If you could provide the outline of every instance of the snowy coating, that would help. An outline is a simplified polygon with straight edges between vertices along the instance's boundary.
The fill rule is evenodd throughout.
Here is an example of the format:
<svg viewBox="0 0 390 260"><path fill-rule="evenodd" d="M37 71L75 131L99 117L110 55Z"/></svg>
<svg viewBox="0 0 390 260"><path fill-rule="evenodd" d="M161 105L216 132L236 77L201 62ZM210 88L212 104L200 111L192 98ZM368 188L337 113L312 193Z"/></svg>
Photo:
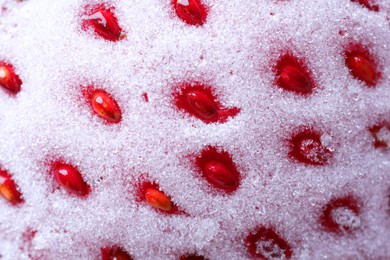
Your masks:
<svg viewBox="0 0 390 260"><path fill-rule="evenodd" d="M182 255L197 254L209 259L251 259L246 240L249 234L261 226L273 229L291 247L292 259L390 259L390 147L376 147L370 127L390 120L390 0L376 0L378 13L350 0L202 0L208 11L206 22L200 26L188 25L177 17L170 0L111 0L103 1L61 0L30 0L22 1L0 0L0 59L12 64L23 83L20 92L13 96L0 88L0 167L10 173L25 201L16 206L0 198L0 259L100 259L102 247L120 246L135 259L179 259ZM210 87L224 108L238 108L240 112L223 122L206 123L176 107L174 97L179 87L185 82L198 82ZM229 154L240 175L239 187L230 194L214 188L199 172L195 159L209 146ZM288 52L303 62L315 84L311 94L302 95L280 88L275 83L275 64ZM112 7L125 36L116 42L104 40L81 26L86 6L103 3ZM318 165L302 162L290 156L292 137L302 129L308 129L321 133L321 144L327 147L325 156ZM352 76L345 62L344 52L352 46L361 46L372 55L381 76L374 88ZM76 166L90 189L87 197L76 197L60 187L51 173L51 163L58 160ZM120 122L111 125L95 114L85 95L89 86L107 91L122 110ZM158 211L139 198L139 187L144 180L155 182L183 213L169 214ZM354 227L351 232L330 232L320 223L324 207L334 199L351 195L358 200L359 212L344 206L333 211L337 221ZM376 138L389 142L389 129L382 128ZM254 242L261 245L272 245L274 251L284 251L270 240ZM325 150L317 146L310 152Z"/></svg>

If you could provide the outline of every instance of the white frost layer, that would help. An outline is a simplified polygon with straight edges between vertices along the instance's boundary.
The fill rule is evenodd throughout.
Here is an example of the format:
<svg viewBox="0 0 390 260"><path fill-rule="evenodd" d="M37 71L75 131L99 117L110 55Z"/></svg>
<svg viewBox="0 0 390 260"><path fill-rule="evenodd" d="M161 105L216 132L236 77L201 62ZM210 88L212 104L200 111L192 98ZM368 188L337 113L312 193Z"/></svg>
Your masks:
<svg viewBox="0 0 390 260"><path fill-rule="evenodd" d="M252 1L232 0L203 0L210 10L206 25L200 28L185 25L171 9L170 1L143 0L139 1L113 0L120 23L128 34L128 38L117 43L108 43L80 30L80 16L86 2L79 0L32 0L21 3L3 0L8 9L0 15L0 57L12 61L24 82L22 91L14 99L0 91L0 164L10 171L23 192L26 202L21 208L12 207L4 201L0 200L0 254L5 259L27 259L33 255L46 259L97 259L100 247L111 243L121 245L137 259L174 259L183 254L196 252L212 259L242 259L248 256L242 239L257 225L274 226L293 248L293 257L302 259L369 258L390 257L390 216L386 209L390 183L390 152L374 149L367 127L390 115L390 94L389 23L386 16L390 9L390 1L379 0L380 12L372 12L347 0ZM242 108L240 114L225 124L205 124L176 111L171 102L172 86L184 80L202 80L211 84L225 106ZM231 196L213 196L204 181L197 177L188 159L188 154L198 154L206 145L217 145L231 153L243 177L240 189ZM306 59L319 88L308 98L302 98L274 87L271 66L282 50L287 49ZM335 155L328 166L314 167L293 162L287 157L288 149L286 142L294 128L303 125L314 125L326 134ZM322 208L331 198L351 193L362 200L361 229L352 236L338 236L324 232L317 222ZM64 157L78 167L93 190L86 201L70 196L62 190L52 191L52 183L47 174L46 160L54 156ZM369 89L350 75L341 54L344 47L352 40L367 45L380 63L382 79L376 88ZM101 85L116 98L123 111L123 120L119 126L108 126L92 114L82 99L78 86L92 82ZM166 216L135 200L135 182L142 173L149 173L189 216ZM30 228L38 231L30 245L25 245L23 233ZM141 95L148 92L149 102L145 103Z"/></svg>

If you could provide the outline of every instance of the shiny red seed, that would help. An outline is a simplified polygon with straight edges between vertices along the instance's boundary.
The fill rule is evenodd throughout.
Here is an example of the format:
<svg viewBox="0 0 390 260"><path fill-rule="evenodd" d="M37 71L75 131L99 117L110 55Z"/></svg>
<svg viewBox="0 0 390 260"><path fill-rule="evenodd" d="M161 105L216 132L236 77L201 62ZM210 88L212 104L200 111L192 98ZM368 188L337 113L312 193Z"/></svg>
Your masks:
<svg viewBox="0 0 390 260"><path fill-rule="evenodd" d="M377 11L375 12L379 11L379 7L374 2L374 0L350 0L353 2L358 3L372 11Z"/></svg>
<svg viewBox="0 0 390 260"><path fill-rule="evenodd" d="M206 179L209 184L221 191L229 193L237 190L240 184L240 174L237 169L232 159L230 154L225 151L219 151L214 147L208 147L202 151L201 155L196 158L196 163L201 172L202 177Z"/></svg>
<svg viewBox="0 0 390 260"><path fill-rule="evenodd" d="M294 159L300 162L312 165L324 165L328 163L332 156L331 150L322 144L321 139L321 135L317 132L313 130L306 129L294 135L291 140L291 144L289 156Z"/></svg>
<svg viewBox="0 0 390 260"><path fill-rule="evenodd" d="M332 199L323 209L322 214L320 217L320 222L324 229L330 232L337 233L349 233L359 228L361 224L360 211L360 206L356 198L350 195L344 197Z"/></svg>
<svg viewBox="0 0 390 260"><path fill-rule="evenodd" d="M291 259L293 251L291 247L284 238L283 238L271 228L261 226L249 234L245 240L248 252L252 257L262 259Z"/></svg>
<svg viewBox="0 0 390 260"><path fill-rule="evenodd" d="M217 97L212 94L210 87L199 84L192 85L190 84L184 84L179 92L175 96L176 106L180 109L185 111L191 115L196 117L206 123L212 123L217 122L222 123L226 122L229 117L234 117L239 113L240 109L234 107L232 108L225 108L218 102Z"/></svg>
<svg viewBox="0 0 390 260"><path fill-rule="evenodd" d="M5 89L11 93L13 94L17 94L21 89L22 82L18 75L16 74L12 65L4 62L0 62L0 85Z"/></svg>
<svg viewBox="0 0 390 260"><path fill-rule="evenodd" d="M113 246L115 247L107 248L101 248L101 259L104 260L132 260L133 258L123 249L117 246Z"/></svg>
<svg viewBox="0 0 390 260"><path fill-rule="evenodd" d="M145 194L146 201L153 207L164 211L168 211L172 210L173 206L173 204L170 198L161 191L155 188L151 187L146 189Z"/></svg>
<svg viewBox="0 0 390 260"><path fill-rule="evenodd" d="M71 165L60 162L53 163L52 171L58 183L70 193L80 196L87 196L90 191L90 187L84 180L77 168Z"/></svg>
<svg viewBox="0 0 390 260"><path fill-rule="evenodd" d="M18 191L18 188L14 181L7 171L5 170L0 169L0 195L9 202L14 205L16 205L23 202L22 194Z"/></svg>
<svg viewBox="0 0 390 260"><path fill-rule="evenodd" d="M359 80L363 81L366 85L370 87L374 87L377 83L380 77L380 73L378 72L374 61L370 54L366 51L362 50L354 50L350 51L345 51L345 61L346 65L349 69L352 76Z"/></svg>
<svg viewBox="0 0 390 260"><path fill-rule="evenodd" d="M87 5L87 11L82 17L82 29L86 31L92 29L93 29L96 34L106 40L114 42L118 41L124 38L124 33L122 29L119 24L117 19L113 12L115 8L111 7L107 7L104 5L100 5L91 9Z"/></svg>
<svg viewBox="0 0 390 260"><path fill-rule="evenodd" d="M199 26L203 25L206 21L207 15L207 10L206 8L200 0L173 0L172 3L178 17L186 23L190 25L195 25Z"/></svg>
<svg viewBox="0 0 390 260"><path fill-rule="evenodd" d="M377 148L389 148L390 146L390 123L386 122L379 124L374 126L369 129L373 138L374 138L374 146Z"/></svg>
<svg viewBox="0 0 390 260"><path fill-rule="evenodd" d="M151 206L158 211L161 212L169 214L178 214L183 213L177 206L172 200L165 192L160 189L158 184L147 181L147 182L142 183L140 187L139 194L140 201L145 201Z"/></svg>
<svg viewBox="0 0 390 260"><path fill-rule="evenodd" d="M278 61L275 67L276 75L276 84L281 88L287 91L294 92L298 94L303 94L303 95L312 93L314 86L314 82L306 67L302 62L295 57L289 54L286 54Z"/></svg>
<svg viewBox="0 0 390 260"><path fill-rule="evenodd" d="M108 93L103 90L95 90L91 93L90 98L90 103L93 110L100 118L104 119L107 123L111 123L115 124L120 122L122 117L122 114L120 109L117 103L114 98L111 97Z"/></svg>

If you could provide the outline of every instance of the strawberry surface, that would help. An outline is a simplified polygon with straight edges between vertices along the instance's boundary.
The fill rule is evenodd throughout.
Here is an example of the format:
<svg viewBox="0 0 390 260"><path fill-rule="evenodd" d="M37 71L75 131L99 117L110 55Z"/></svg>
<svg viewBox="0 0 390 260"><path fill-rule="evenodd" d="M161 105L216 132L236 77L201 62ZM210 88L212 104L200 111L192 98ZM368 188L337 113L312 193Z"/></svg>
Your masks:
<svg viewBox="0 0 390 260"><path fill-rule="evenodd" d="M0 0L0 196L0 259L390 259L390 51L390 2L386 0L164 0L125 1L121 0L90 1L80 0Z"/></svg>

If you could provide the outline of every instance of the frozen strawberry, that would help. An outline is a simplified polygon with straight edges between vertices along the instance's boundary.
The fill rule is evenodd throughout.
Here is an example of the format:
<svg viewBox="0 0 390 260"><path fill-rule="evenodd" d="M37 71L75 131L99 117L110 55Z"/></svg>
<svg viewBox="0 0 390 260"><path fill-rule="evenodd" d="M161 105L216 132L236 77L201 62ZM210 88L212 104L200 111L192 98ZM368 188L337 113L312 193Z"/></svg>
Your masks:
<svg viewBox="0 0 390 260"><path fill-rule="evenodd" d="M22 194L20 192L14 181L7 171L0 168L0 195L9 202L14 205L16 205L23 202Z"/></svg>
<svg viewBox="0 0 390 260"><path fill-rule="evenodd" d="M52 171L58 183L70 193L80 196L84 197L90 192L90 188L88 184L84 180L77 168L71 165L60 162L55 162L52 167Z"/></svg>
<svg viewBox="0 0 390 260"><path fill-rule="evenodd" d="M108 93L103 90L99 89L91 91L91 92L89 96L90 100L90 104L92 108L96 115L103 119L108 123L112 123L115 124L120 122L122 117L122 113L115 99L108 94Z"/></svg>
<svg viewBox="0 0 390 260"><path fill-rule="evenodd" d="M287 91L295 92L295 93L304 95L312 93L313 89L315 86L314 82L306 66L297 58L290 54L286 54L280 58L275 67L276 77L276 84L281 88Z"/></svg>
<svg viewBox="0 0 390 260"><path fill-rule="evenodd" d="M172 4L176 12L177 16L181 19L186 23L190 25L198 25L198 26L202 25L206 22L207 14L207 10L206 8L201 1L202 0L172 0Z"/></svg>
<svg viewBox="0 0 390 260"><path fill-rule="evenodd" d="M107 7L107 6L103 4L92 8L88 5L85 13L82 17L82 29L86 31L92 29L95 33L97 35L108 41L116 42L120 40L124 37L124 33L114 13L115 8L111 7Z"/></svg>
<svg viewBox="0 0 390 260"><path fill-rule="evenodd" d="M0 61L0 86L7 90L8 91L13 94L17 94L21 89L22 82L19 76L16 74L13 66L3 61Z"/></svg>
<svg viewBox="0 0 390 260"><path fill-rule="evenodd" d="M361 222L360 213L361 207L357 199L353 195L348 195L348 196L337 198L332 199L329 203L324 206L322 214L320 218L320 222L325 229L330 232L339 233L343 234L353 232L361 226Z"/></svg>
<svg viewBox="0 0 390 260"><path fill-rule="evenodd" d="M275 231L271 228L268 228L263 226L259 226L256 230L252 231L246 238L245 240L248 252L251 256L257 259L289 259L292 257L293 251L291 247L284 238L283 238Z"/></svg>
<svg viewBox="0 0 390 260"><path fill-rule="evenodd" d="M239 188L240 182L240 174L237 169L235 164L232 159L230 154L223 150L219 151L214 147L210 146L203 150L200 156L196 157L196 164L200 171L203 178L210 184L214 187L221 191L229 193L233 192Z"/></svg>
<svg viewBox="0 0 390 260"><path fill-rule="evenodd" d="M212 94L211 87L199 83L193 84L185 83L181 88L175 95L175 102L177 107L198 118L206 123L212 123L216 122L223 123L230 117L236 116L240 110L239 108L224 108L219 102L216 96Z"/></svg>
<svg viewBox="0 0 390 260"><path fill-rule="evenodd" d="M0 202L0 259L216 259L390 259L388 189L390 184L389 131L390 99L389 0L165 0L126 1L122 0L0 0L0 162L7 167L7 175L0 176L0 193L10 200ZM29 228L35 232L31 239L25 239L25 233Z"/></svg>
<svg viewBox="0 0 390 260"><path fill-rule="evenodd" d="M133 259L126 251L121 248L117 246L114 246L110 248L101 248L101 260L131 260Z"/></svg>
<svg viewBox="0 0 390 260"><path fill-rule="evenodd" d="M363 81L368 87L372 87L376 86L378 81L380 77L380 72L378 72L376 64L371 54L363 48L358 46L359 47L352 47L352 50L347 50L345 53L345 60L346 64L349 69L352 76L359 80Z"/></svg>

